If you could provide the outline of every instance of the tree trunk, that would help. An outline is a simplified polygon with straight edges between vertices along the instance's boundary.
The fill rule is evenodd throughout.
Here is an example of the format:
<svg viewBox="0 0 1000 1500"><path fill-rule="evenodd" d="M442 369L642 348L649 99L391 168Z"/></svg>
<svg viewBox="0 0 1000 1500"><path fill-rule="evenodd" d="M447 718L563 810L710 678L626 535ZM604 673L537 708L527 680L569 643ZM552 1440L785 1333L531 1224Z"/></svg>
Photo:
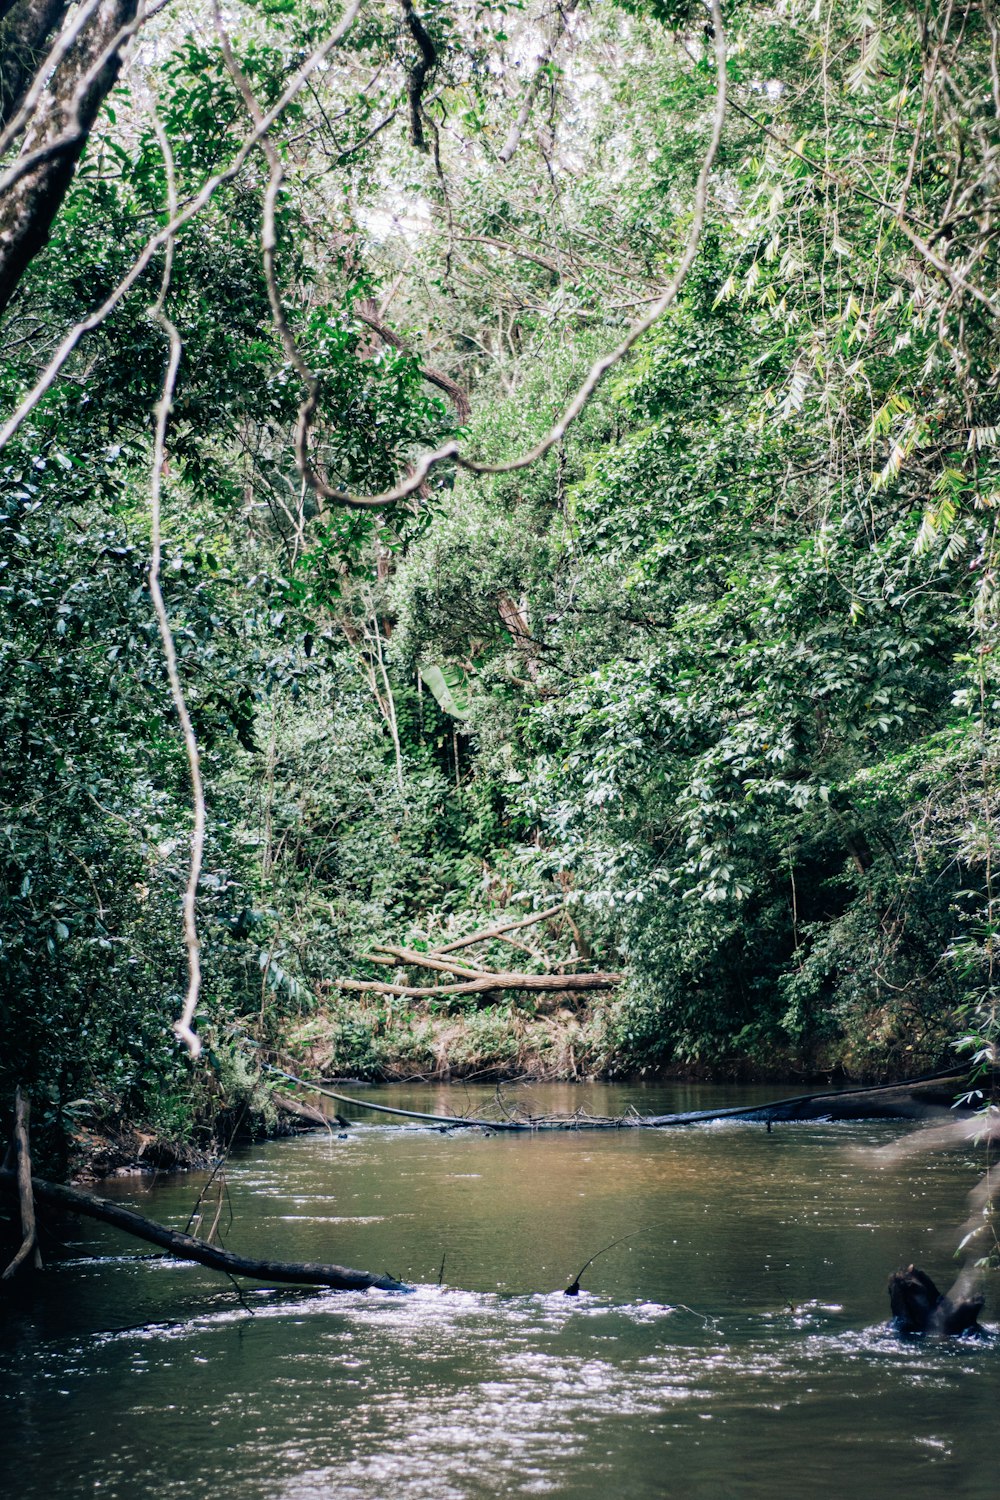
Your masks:
<svg viewBox="0 0 1000 1500"><path fill-rule="evenodd" d="M68 0L16 0L15 4L3 7L6 13L0 28L0 129L5 129L19 108L33 80L49 40L61 24L68 10Z"/></svg>
<svg viewBox="0 0 1000 1500"><path fill-rule="evenodd" d="M0 197L0 314L6 308L33 257L46 245L54 220L69 187L99 109L118 78L125 39L118 34L134 21L139 0L102 0L42 93L28 123L20 155L5 175L8 184Z"/></svg>
<svg viewBox="0 0 1000 1500"><path fill-rule="evenodd" d="M38 1245L31 1182L31 1163L29 1130L30 1114L30 1101L19 1085L15 1094L14 1144L16 1159L16 1171L6 1174L16 1180L22 1230L22 1243L16 1255L3 1273L2 1280L11 1279L32 1255L35 1269L42 1269L42 1259Z"/></svg>

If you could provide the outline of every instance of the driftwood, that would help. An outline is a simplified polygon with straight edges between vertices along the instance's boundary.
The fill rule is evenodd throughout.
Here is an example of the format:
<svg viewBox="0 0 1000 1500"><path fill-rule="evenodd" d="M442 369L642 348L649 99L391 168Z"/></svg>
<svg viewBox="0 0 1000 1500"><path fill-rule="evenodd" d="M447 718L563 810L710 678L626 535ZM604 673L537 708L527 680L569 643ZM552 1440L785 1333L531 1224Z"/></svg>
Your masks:
<svg viewBox="0 0 1000 1500"><path fill-rule="evenodd" d="M903 1083L795 1096L749 1107L736 1107L653 1116L630 1113L612 1118L579 1113L569 1116L537 1116L510 1114L499 1118L449 1115L413 1111L359 1099L267 1064L267 1070L309 1091L365 1111L371 1111L453 1128L472 1127L497 1132L553 1130L600 1130L657 1129L700 1124L723 1119L765 1124L769 1131L773 1123L801 1121L918 1118L952 1116L955 1096L967 1081L967 1075L949 1070Z"/></svg>
<svg viewBox="0 0 1000 1500"><path fill-rule="evenodd" d="M254 1259L211 1245L188 1234L174 1231L116 1203L34 1177L30 1181L36 1203L109 1224L136 1238L158 1246L181 1259L193 1261L232 1276L249 1277L260 1281L331 1287L340 1290L365 1290L371 1288L390 1291L406 1291L409 1287L387 1274L378 1275L333 1264L313 1263L289 1263ZM0 1170L0 1191L16 1196L18 1190L16 1175L9 1170Z"/></svg>
<svg viewBox="0 0 1000 1500"><path fill-rule="evenodd" d="M28 1095L18 1086L15 1095L15 1115L13 1141L16 1160L16 1180L22 1230L22 1244L0 1279L9 1280L32 1256L34 1269L42 1269L42 1259L38 1245L31 1182L31 1162L29 1133L30 1103Z"/></svg>
<svg viewBox="0 0 1000 1500"><path fill-rule="evenodd" d="M889 1279L888 1288L894 1329L902 1335L925 1335L943 1337L983 1332L977 1319L986 1299L981 1295L953 1300L950 1296L941 1294L932 1280L926 1273L911 1264L906 1269L892 1274Z"/></svg>
<svg viewBox="0 0 1000 1500"><path fill-rule="evenodd" d="M541 973L491 969L481 964L455 960L448 956L461 949L493 942L501 942L524 948L511 934L555 917L568 915L565 906L561 904L547 909L489 927L425 951L389 944L374 945L372 952L362 955L366 962L389 967L423 968L432 974L451 976L453 983L416 984L342 978L332 981L333 987L343 991L422 999L476 995L488 996L519 991L550 993L578 993L613 989L622 982L623 974L607 971L567 974L565 967L580 960L567 960L555 965L544 955L526 948L546 971ZM564 972L552 972L554 966Z"/></svg>

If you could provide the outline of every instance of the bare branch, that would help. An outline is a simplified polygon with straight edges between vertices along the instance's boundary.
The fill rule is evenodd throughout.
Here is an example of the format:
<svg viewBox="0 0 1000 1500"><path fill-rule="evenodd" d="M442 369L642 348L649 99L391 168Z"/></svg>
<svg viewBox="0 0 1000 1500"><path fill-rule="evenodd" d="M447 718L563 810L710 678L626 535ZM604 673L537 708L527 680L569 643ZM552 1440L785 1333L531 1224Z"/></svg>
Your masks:
<svg viewBox="0 0 1000 1500"><path fill-rule="evenodd" d="M426 968L433 971L449 973L458 977L471 978L492 977L483 969L448 961L431 954L405 948L379 944L374 946L375 953L361 956L368 961L379 963L399 962L410 966Z"/></svg>
<svg viewBox="0 0 1000 1500"><path fill-rule="evenodd" d="M960 290L965 292L986 309L994 319L1000 318L1000 306L976 285L968 279L964 271L952 265L940 255L912 229L905 219L898 218L897 223L900 230L906 238L923 257L956 291Z"/></svg>
<svg viewBox="0 0 1000 1500"><path fill-rule="evenodd" d="M710 0L714 35L717 84L711 136L696 185L691 226L678 267L666 287L644 318L634 324L618 345L596 361L560 417L539 442L516 458L493 464L466 456L455 438L425 454L413 465L408 475L393 488L377 495L365 496L324 484L312 485L318 496L352 508L384 508L417 493L433 469L448 461L474 474L497 474L514 472L531 466L561 442L571 425L576 421L610 370L620 363L674 302L697 254L706 218L709 179L719 146L726 113L727 99L726 63L727 45L719 0ZM300 410L297 458L304 478L311 472L305 459L304 444L315 405L315 397L309 397Z"/></svg>
<svg viewBox="0 0 1000 1500"><path fill-rule="evenodd" d="M443 945L437 945L432 951L437 956L458 950L458 949L498 938L504 934L538 924L563 913L565 909L562 903L529 915L523 918L497 924L492 927L472 933Z"/></svg>
<svg viewBox="0 0 1000 1500"><path fill-rule="evenodd" d="M566 4L557 4L555 21L546 44L536 61L536 65L516 119L511 126L503 146L498 154L498 160L506 166L517 150L541 86L556 50L566 30L569 18L577 8L578 0L566 0Z"/></svg>

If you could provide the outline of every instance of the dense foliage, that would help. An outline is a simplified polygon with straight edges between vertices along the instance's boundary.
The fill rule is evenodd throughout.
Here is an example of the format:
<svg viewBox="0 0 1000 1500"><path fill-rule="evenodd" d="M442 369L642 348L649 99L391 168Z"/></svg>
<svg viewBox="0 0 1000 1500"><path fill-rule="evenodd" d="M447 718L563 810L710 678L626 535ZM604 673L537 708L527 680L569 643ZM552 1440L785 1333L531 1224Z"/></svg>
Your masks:
<svg viewBox="0 0 1000 1500"><path fill-rule="evenodd" d="M729 104L696 257L673 306L610 373L559 442L533 465L484 477L441 462L414 494L376 509L324 498L323 489L377 493L456 430L465 452L502 464L541 439L598 357L659 294L686 242L718 84L710 13L694 3L520 7L369 5L277 116L267 142L227 175L258 107L271 107L339 17L291 0L234 11L232 42L199 7L149 22L94 127L45 249L34 256L4 316L3 412L16 412L72 323L101 305L170 215L225 177L64 362L0 452L0 733L6 750L0 772L0 1095L30 1087L59 1150L85 1127L140 1122L176 1139L261 1108L260 1058L293 1055L339 1071L614 1071L666 1064L893 1074L940 1062L960 1037L981 1058L993 1044L996 568L998 23L989 0L735 3L724 8ZM490 1003L338 990L337 978L392 978L365 956L373 941L417 945L559 900L567 921L539 934L551 962L623 969L613 998L560 1008L514 992ZM159 296L184 346L165 437L163 588L206 785L208 837L199 889L202 1059L192 1063L171 1033L187 981L179 915L192 827L191 788L148 588L154 417L167 363ZM270 289L260 240L274 198L276 248Z"/></svg>

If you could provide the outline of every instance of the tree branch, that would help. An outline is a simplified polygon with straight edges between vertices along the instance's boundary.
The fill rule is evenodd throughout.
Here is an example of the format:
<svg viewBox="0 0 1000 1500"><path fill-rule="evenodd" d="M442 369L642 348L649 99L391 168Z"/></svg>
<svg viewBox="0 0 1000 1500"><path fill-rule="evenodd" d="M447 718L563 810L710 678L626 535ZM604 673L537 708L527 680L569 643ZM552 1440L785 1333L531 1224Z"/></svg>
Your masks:
<svg viewBox="0 0 1000 1500"><path fill-rule="evenodd" d="M490 971L442 959L431 953L423 953L415 950L378 944L373 946L375 952L361 956L365 961L384 963L394 962L451 974L457 976L472 979L490 976Z"/></svg>
<svg viewBox="0 0 1000 1500"><path fill-rule="evenodd" d="M506 933L532 926L561 914L565 911L565 906L562 903L519 919L503 922L467 935L443 945L438 945L432 950L436 957L469 946L497 938Z"/></svg>
<svg viewBox="0 0 1000 1500"><path fill-rule="evenodd" d="M578 0L565 0L565 4L557 4L556 19L546 45L536 60L536 65L517 116L511 126L503 146L498 154L498 160L506 166L517 150L547 70L567 27L569 18L577 8Z"/></svg>
<svg viewBox="0 0 1000 1500"><path fill-rule="evenodd" d="M447 375L433 367L420 365L419 370L422 378L445 393L454 406L460 425L465 425L471 414L471 405L467 392ZM370 328L386 343L403 353L415 357L411 344L383 321L371 299L354 308L354 315L363 323Z"/></svg>
<svg viewBox="0 0 1000 1500"><path fill-rule="evenodd" d="M645 317L634 324L618 345L596 361L557 421L532 448L506 462L492 463L466 456L456 439L450 439L436 449L424 454L396 486L378 494L365 496L323 483L312 487L319 496L354 509L386 508L419 492L433 469L449 461L473 474L508 474L531 466L557 446L586 407L609 371L621 362L675 301L697 254L706 220L709 178L717 155L726 114L727 98L726 62L727 44L719 0L710 0L715 47L717 86L710 140L696 184L691 225L682 256L673 277ZM304 402L300 431L307 431L315 401Z"/></svg>
<svg viewBox="0 0 1000 1500"><path fill-rule="evenodd" d="M420 18L413 9L412 0L401 0L404 22L420 51L420 59L411 66L407 80L407 92L409 107L411 140L414 147L423 152L428 150L424 134L421 107L423 92L427 76L436 64L437 58L436 49Z"/></svg>

